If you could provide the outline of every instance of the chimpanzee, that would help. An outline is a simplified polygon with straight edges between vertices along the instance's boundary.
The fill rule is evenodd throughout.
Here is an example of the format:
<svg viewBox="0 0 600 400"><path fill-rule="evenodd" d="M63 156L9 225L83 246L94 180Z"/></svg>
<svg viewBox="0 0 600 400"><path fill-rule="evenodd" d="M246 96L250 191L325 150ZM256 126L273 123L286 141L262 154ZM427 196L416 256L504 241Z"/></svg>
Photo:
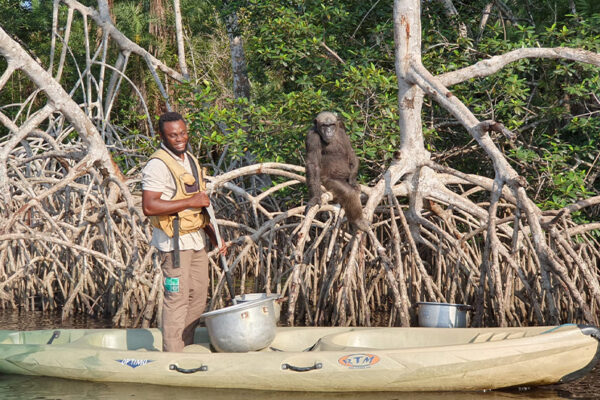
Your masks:
<svg viewBox="0 0 600 400"><path fill-rule="evenodd" d="M357 182L358 160L352 147L343 123L337 115L331 112L324 111L318 114L314 121L314 125L307 134L306 141L306 175L310 198L306 210L317 204L321 205L321 183L328 190L333 193L333 200L343 207L350 223L356 229L366 231L370 224L363 218L359 187Z"/></svg>

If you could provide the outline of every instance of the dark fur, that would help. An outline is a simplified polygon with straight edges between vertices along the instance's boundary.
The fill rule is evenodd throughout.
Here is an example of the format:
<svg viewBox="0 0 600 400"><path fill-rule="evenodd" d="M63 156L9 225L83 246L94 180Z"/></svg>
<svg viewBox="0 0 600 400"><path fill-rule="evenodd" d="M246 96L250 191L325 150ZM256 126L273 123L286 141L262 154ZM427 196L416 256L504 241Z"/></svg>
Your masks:
<svg viewBox="0 0 600 400"><path fill-rule="evenodd" d="M321 184L329 191L333 193L334 201L340 204L346 212L349 222L356 228L365 230L368 224L363 218L359 187L357 183L358 161L342 121L335 114L328 112L318 114L311 129L308 133L306 139L306 175L310 198L307 209L317 204L321 205ZM326 132L333 133L328 137Z"/></svg>

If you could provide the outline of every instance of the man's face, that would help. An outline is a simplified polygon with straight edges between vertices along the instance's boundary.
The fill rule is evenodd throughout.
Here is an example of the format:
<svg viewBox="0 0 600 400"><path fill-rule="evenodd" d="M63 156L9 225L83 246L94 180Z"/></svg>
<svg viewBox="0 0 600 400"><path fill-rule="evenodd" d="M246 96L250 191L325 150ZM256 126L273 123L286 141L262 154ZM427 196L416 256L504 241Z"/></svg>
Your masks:
<svg viewBox="0 0 600 400"><path fill-rule="evenodd" d="M177 121L165 122L163 126L163 132L160 133L161 138L166 147L175 154L180 156L185 152L187 147L188 141L188 137L187 128L183 120L179 120Z"/></svg>

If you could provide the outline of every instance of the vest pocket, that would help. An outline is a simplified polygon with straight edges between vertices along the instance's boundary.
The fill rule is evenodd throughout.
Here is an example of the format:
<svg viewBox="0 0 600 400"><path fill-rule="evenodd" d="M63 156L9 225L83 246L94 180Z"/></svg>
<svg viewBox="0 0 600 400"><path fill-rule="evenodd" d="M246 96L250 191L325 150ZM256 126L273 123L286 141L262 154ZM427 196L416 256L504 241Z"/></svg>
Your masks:
<svg viewBox="0 0 600 400"><path fill-rule="evenodd" d="M183 234L193 232L198 230L202 228L207 224L208 220L205 209L201 207L201 209L186 210L178 213L179 218L180 222L180 233Z"/></svg>

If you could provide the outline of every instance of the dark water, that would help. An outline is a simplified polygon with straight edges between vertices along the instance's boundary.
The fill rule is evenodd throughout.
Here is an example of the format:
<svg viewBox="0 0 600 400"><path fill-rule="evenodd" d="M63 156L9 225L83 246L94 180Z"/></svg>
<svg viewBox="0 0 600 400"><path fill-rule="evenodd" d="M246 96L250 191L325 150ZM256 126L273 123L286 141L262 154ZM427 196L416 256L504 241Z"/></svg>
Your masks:
<svg viewBox="0 0 600 400"><path fill-rule="evenodd" d="M552 399L600 399L600 368L597 368L584 378L574 383L541 388L504 391L445 393L319 393L270 392L241 390L222 390L195 388L184 388L134 384L103 383L85 382L39 377L0 375L0 400L73 400L86 399L99 400L128 399L161 400L165 399L182 400L194 399L213 400L313 400L321 399L328 400L338 399L342 400L424 400L439 399L443 400ZM62 323L59 315L36 313L19 313L12 311L0 310L0 329L26 330L60 328L102 328L111 327L111 320L99 320L82 317L75 317Z"/></svg>

